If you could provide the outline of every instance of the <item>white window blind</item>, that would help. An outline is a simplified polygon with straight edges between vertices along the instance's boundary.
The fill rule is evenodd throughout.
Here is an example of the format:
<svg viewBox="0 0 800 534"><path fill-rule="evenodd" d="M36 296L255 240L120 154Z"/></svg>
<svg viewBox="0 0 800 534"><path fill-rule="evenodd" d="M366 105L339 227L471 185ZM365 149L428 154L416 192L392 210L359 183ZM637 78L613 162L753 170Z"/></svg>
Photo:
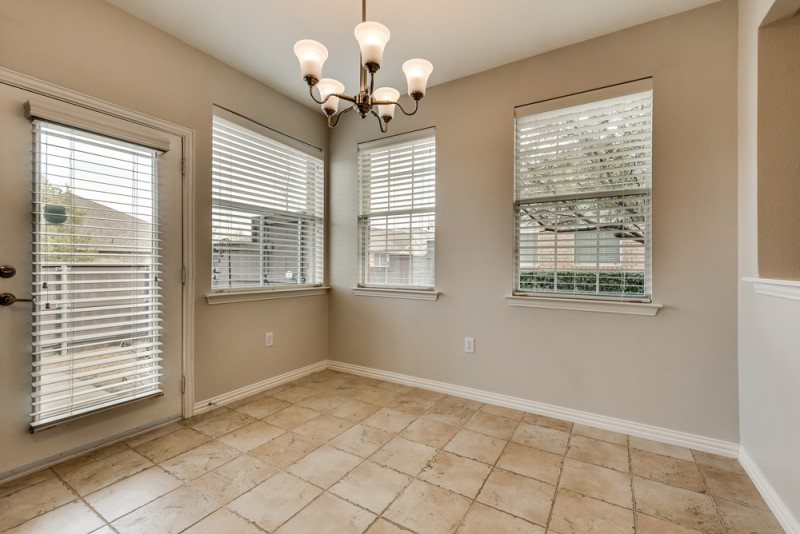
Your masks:
<svg viewBox="0 0 800 534"><path fill-rule="evenodd" d="M131 401L160 394L161 298L159 283L159 217L157 203L157 158L160 152L146 147L37 119L34 123L34 137L33 322L33 370L32 429L37 430L61 421Z"/></svg>
<svg viewBox="0 0 800 534"><path fill-rule="evenodd" d="M359 145L359 214L360 286L434 289L435 227L435 166L436 154L434 133L432 129Z"/></svg>
<svg viewBox="0 0 800 534"><path fill-rule="evenodd" d="M212 289L273 287L288 285L321 285L323 281L324 225L324 167L321 150L309 146L240 118L234 122L230 114L225 119L216 112L213 119L212 166Z"/></svg>
<svg viewBox="0 0 800 534"><path fill-rule="evenodd" d="M515 164L515 293L649 301L651 296L652 85L649 79L522 107L516 109Z"/></svg>

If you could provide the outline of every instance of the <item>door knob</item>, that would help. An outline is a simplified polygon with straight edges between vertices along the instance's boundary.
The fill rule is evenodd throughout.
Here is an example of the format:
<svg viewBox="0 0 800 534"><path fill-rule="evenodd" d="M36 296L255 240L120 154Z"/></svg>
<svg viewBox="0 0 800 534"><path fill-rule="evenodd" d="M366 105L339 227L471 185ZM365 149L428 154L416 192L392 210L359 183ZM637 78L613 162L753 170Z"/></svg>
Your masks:
<svg viewBox="0 0 800 534"><path fill-rule="evenodd" d="M0 296L0 306L8 306L13 304L16 302L33 302L33 299L23 299L17 298L14 294L8 293L2 293Z"/></svg>
<svg viewBox="0 0 800 534"><path fill-rule="evenodd" d="M9 278L13 277L16 273L16 269L12 266L8 265L0 265L0 277L3 278Z"/></svg>

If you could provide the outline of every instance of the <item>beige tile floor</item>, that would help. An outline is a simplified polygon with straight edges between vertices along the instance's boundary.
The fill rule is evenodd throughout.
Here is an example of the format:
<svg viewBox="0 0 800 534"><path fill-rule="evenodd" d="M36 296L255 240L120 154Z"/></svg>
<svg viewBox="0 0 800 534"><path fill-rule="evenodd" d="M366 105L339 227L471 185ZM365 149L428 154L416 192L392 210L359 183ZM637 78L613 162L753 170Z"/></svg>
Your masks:
<svg viewBox="0 0 800 534"><path fill-rule="evenodd" d="M736 460L446 395L332 371L323 371L246 399L0 485L0 531L15 533L141 533L244 534L264 532L314 534L387 533L539 533L561 534L584 533L777 533L783 531Z"/></svg>

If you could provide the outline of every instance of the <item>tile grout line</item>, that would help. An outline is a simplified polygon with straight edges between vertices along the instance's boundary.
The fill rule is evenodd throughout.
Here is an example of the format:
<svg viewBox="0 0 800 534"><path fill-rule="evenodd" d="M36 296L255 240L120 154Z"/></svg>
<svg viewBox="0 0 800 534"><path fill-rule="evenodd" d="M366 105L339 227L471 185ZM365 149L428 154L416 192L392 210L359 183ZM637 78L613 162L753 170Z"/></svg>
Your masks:
<svg viewBox="0 0 800 534"><path fill-rule="evenodd" d="M634 534L637 534L639 530L638 525L638 518L636 501L636 497L633 478L634 476L633 472L632 455L630 441L630 436L626 436L626 444L628 461L629 475L629 480L631 492L633 518L634 522Z"/></svg>
<svg viewBox="0 0 800 534"><path fill-rule="evenodd" d="M453 438L458 432L458 430L454 435L449 438L445 444L440 448L436 448L436 452L432 458L427 462L425 466L423 466L414 476L405 474L407 475L405 476L410 476L411 480L403 489L404 490L399 491L392 500L383 510L379 516L379 518L384 517L383 513L390 509L391 507L408 488L412 485L414 481L418 481L423 482L430 484L429 482L421 480L417 478L422 471L428 466L430 465L430 461L438 455L447 445ZM433 407L434 406L438 403L440 399L435 403L422 414L421 415L417 415L415 419L407 424L403 429L396 433L396 437L402 437L401 433L405 430L412 424L421 418L429 412ZM457 531L460 527L466 514L469 513L469 508L468 506L467 510L464 515L459 521L458 525L456 528ZM388 521L389 521L393 524L395 524L395 522L387 518L383 518ZM411 529L410 529L404 525L403 525L402 529L403 528L408 530L411 531ZM411 441L415 443L420 443L413 440L409 440L407 441ZM390 469L392 469L392 468L388 466L383 466ZM441 487L434 484L431 484L437 487ZM428 444L423 443L423 445L426 445L431 446ZM441 398L446 398L447 396L443 397ZM477 412L479 410L476 410L476 414ZM416 415L414 414L409 414L412 415ZM406 439L408 438L404 438L402 439ZM375 451L376 453L379 451ZM382 445L381 450L383 447ZM482 403L481 406L483 405ZM385 443L384 446L386 445Z"/></svg>
<svg viewBox="0 0 800 534"><path fill-rule="evenodd" d="M693 453L692 455L693 461L703 481L704 486L706 493L710 498L712 502L716 516L719 522L722 529L723 533L727 534L728 530L722 518L722 515L719 510L715 497L712 493L710 488L707 482L706 477L696 460Z"/></svg>
<svg viewBox="0 0 800 534"><path fill-rule="evenodd" d="M524 420L524 414L517 423L514 430L506 441L506 443L492 466L492 469L481 485L481 487L473 500L473 503L477 502L487 507L509 515L513 517L532 524L537 525L535 522L525 519L514 514L509 511L503 510L491 505L476 500L483 490L488 479L496 468L506 470L497 465L500 459L506 451L510 443L518 443L512 441L513 436L516 432ZM532 477L528 477L538 481L539 480ZM513 471L507 471L516 475ZM463 524L463 517L462 522L459 527ZM540 482L546 483L547 482L541 481Z"/></svg>
<svg viewBox="0 0 800 534"><path fill-rule="evenodd" d="M466 511L459 521L457 526L454 532L457 532L464 524L464 522L472 507L477 501L478 496L481 494L485 485L495 468L497 463L505 450L509 442L507 439L506 443L502 450L495 460L486 476L472 499L470 499L470 503ZM464 430L464 426L476 415L485 404L486 403L482 403L474 412L459 428L459 429L443 446L441 450L462 458L466 458L475 461L479 461L474 459L465 457L449 451L444 451L447 446L455 437L460 431ZM474 430L466 429L483 435L487 435ZM515 431L519 424L518 422L515 427ZM489 436L493 438L495 436Z"/></svg>
<svg viewBox="0 0 800 534"><path fill-rule="evenodd" d="M260 531L263 532L269 532L250 519L241 515L234 510L227 508L227 505L235 499L234 499L226 503L221 505L214 513L218 511L223 509L237 517L243 520L252 525ZM265 482L271 478L280 471L279 471L262 481ZM253 489L259 485L257 485L242 494L243 495L250 492Z"/></svg>
<svg viewBox="0 0 800 534"><path fill-rule="evenodd" d="M387 518L383 515L406 490L415 480L420 480L416 478L419 473L416 475L410 475L399 471L390 466L382 465L372 461L376 465L378 465L383 468L391 470L397 473L401 474L410 478L409 482L403 489L398 492L392 500L385 506L381 512L377 514L357 503L353 502L346 498L340 497L337 495L331 493L329 494L335 497L340 498L354 505L375 515L376 517L370 524L365 531L367 530L381 519L410 532L415 532L402 525L402 526ZM420 415L412 414L408 415L415 415L415 419L404 426L398 431L393 433L393 437L377 449L366 458L362 458L361 462L347 473L341 477L329 487L334 486L359 466L370 459L369 458L381 450L390 442L397 437L401 437L402 432L406 430L412 423L418 420L428 412L433 406L432 406ZM390 402L380 407L378 411L385 408L394 401L390 401ZM354 424L353 426L360 424L364 420L372 416L369 416ZM410 392L404 392L396 398L400 398ZM378 430L386 431L386 430L364 425L370 428L375 428ZM328 493L330 488L329 488L322 493ZM404 413L409 413L401 410L395 410ZM416 441L408 440L417 443ZM423 467L420 472L425 468Z"/></svg>
<svg viewBox="0 0 800 534"><path fill-rule="evenodd" d="M117 533L118 531L112 526L110 521L109 521L92 506L68 483L64 480L60 474L51 468L58 480L62 482L65 486L77 496L80 501L90 509L92 513L99 517L104 524L110 528L113 532ZM67 504L61 506L65 506L70 503L65 503ZM59 507L53 510L55 510L62 507ZM104 486L104 488L111 485ZM98 491L103 488L99 488Z"/></svg>
<svg viewBox="0 0 800 534"><path fill-rule="evenodd" d="M546 524L545 529L549 532L554 512L556 501L559 495L560 483L565 467L566 460L572 438L572 432L574 428L574 423L570 427L570 432L568 433L567 442L562 459L558 477L555 485L555 489Z"/></svg>
<svg viewBox="0 0 800 534"><path fill-rule="evenodd" d="M367 458L361 458L360 462L346 473L344 474L332 484L329 488L325 489L310 481L303 479L303 478L293 474L286 471L286 468L301 460L314 452L324 446L328 445L331 440L335 439L342 434L351 428L359 424L370 416L368 416L360 421L356 422L347 429L332 437L325 442L316 447L301 458L282 468L277 472L268 478L274 477L277 474L282 472L288 475L293 476L310 484L322 490L320 494L311 501L305 505L294 514L281 523L276 529L278 529L285 525L309 506L322 497L323 495L328 494L336 498L339 498L367 512L376 516L372 523L366 528L369 528L373 524L383 517L382 513L380 514L376 514L370 510L367 509L357 503L355 503L345 498L339 497L339 496L329 492L329 489L334 486L348 475L359 466L369 459ZM300 400L296 403L289 401L285 401L291 403L291 406L286 407L283 409L287 409L293 406L299 406L299 403L309 398L319 395L330 393L330 391L322 391L320 392ZM401 490L395 497L395 499L384 508L384 511L388 509L391 505L404 490ZM397 436L414 421L410 421L405 427L403 427L400 431L395 433L395 437ZM331 410L325 411L319 411L312 408L307 408L317 412L321 415L326 414ZM249 490L238 497L237 499L246 494L252 491L258 486L255 486ZM399 473L400 472L393 469L388 466L381 466L387 468ZM380 450L387 444L383 444L380 448L376 450L373 454L379 450ZM342 450L332 446L331 447L337 450ZM374 428L367 425L363 425L369 428ZM384 406L378 409L377 411L380 411ZM290 429L285 432L292 432ZM404 473L400 473L406 476L409 476ZM411 477L413 481L416 477ZM417 416L416 415L417 419L422 416ZM275 414L281 411L283 410L279 410ZM347 420L350 424L350 420ZM344 452L349 452L347 451L341 451Z"/></svg>

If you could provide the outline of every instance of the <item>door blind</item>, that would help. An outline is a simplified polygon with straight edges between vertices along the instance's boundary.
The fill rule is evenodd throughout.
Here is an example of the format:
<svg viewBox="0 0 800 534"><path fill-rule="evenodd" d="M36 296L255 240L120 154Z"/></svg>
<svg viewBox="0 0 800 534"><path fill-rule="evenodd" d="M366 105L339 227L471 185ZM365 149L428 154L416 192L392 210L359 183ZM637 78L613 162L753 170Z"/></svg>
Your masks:
<svg viewBox="0 0 800 534"><path fill-rule="evenodd" d="M516 275L514 292L555 294L561 296L649 300L651 293L651 224L652 92L650 79L519 108L516 113L515 166Z"/></svg>
<svg viewBox="0 0 800 534"><path fill-rule="evenodd" d="M274 132L269 136L262 133L263 128L255 124L248 128L215 115L213 120L212 163L212 289L270 287L285 285L321 285L323 281L324 225L324 167L321 151L311 148L306 152L291 145L289 137L283 143L272 138L280 136Z"/></svg>
<svg viewBox="0 0 800 534"><path fill-rule="evenodd" d="M33 370L32 429L37 430L65 420L160 393L161 359L161 300L159 274L159 222L157 202L157 150L38 119L33 121L34 132L33 233Z"/></svg>
<svg viewBox="0 0 800 534"><path fill-rule="evenodd" d="M360 285L367 286L405 287L428 289L434 288L435 214L435 163L436 157L435 138L431 129L377 143L366 143L359 146L359 224L360 246Z"/></svg>

